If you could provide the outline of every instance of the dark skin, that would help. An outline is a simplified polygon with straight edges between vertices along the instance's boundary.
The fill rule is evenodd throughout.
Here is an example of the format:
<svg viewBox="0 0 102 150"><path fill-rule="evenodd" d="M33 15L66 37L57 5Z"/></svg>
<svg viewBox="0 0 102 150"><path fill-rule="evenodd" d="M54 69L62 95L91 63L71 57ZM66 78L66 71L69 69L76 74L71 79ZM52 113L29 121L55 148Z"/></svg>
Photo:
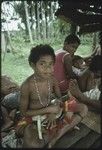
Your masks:
<svg viewBox="0 0 102 150"><path fill-rule="evenodd" d="M72 60L73 56L77 49L79 45L78 43L69 44L65 43L64 47L64 51L65 49L68 53L69 51L69 55L66 55L64 58L64 65L66 74L69 80L70 79L77 79L79 87L82 92L84 92L88 90L89 90L89 85L88 85L90 81L92 78L92 74L89 69L86 69L81 76L76 76L72 69Z"/></svg>
<svg viewBox="0 0 102 150"><path fill-rule="evenodd" d="M64 46L64 48L63 49L67 51L69 54L70 55L66 55L64 58L64 61L65 71L69 78L70 80L70 78L74 78L77 76L73 73L72 68L72 58L77 49L79 45L78 43L73 43L67 44L65 41Z"/></svg>
<svg viewBox="0 0 102 150"><path fill-rule="evenodd" d="M56 113L56 109L55 111L56 108L58 111L57 107L54 107L54 109L51 108L53 107L49 107L49 109L45 107L44 109L43 107L40 103L38 99L38 95L37 95L35 86L34 85L34 81L33 76L35 75L30 76L22 85L21 90L21 98L20 109L22 113L22 115L29 116L33 116L31 115L35 116L41 114L50 113L50 108L52 112L53 111L53 113ZM41 91L40 93L42 98L43 104L46 105L47 103L48 89L47 85L47 81L38 81L39 92L40 91ZM59 92L59 90L56 85L58 83L54 81L57 81L55 80L54 79L54 77L52 81L51 79L52 84L51 85L51 90L53 93L53 87L55 91L58 92ZM30 94L30 102L28 98L29 97ZM60 96L60 93L58 93L58 96ZM28 103L29 105L29 110L28 107ZM45 88L42 88L43 87Z"/></svg>
<svg viewBox="0 0 102 150"><path fill-rule="evenodd" d="M48 102L48 81L49 79L51 92L55 94L57 98L60 98L61 96L58 84L52 74L53 72L53 64L54 64L53 60L51 56L47 55L48 56L42 56L36 64L31 63L31 66L35 72L34 73L34 74L27 78L23 83L21 87L20 109L22 116L31 116L43 115L47 114L47 124L46 128L52 128L56 126L56 115L60 113L62 110L62 108L60 106L58 100L56 103L56 105L55 105L50 102L49 103L47 107L42 106L42 105L39 100L35 84L34 80L34 76L36 77L36 81L38 86L39 92L43 105L46 105ZM49 143L48 146L49 148L53 146L58 139L69 130L74 127L74 126L80 122L81 118L79 115L74 115L74 116L73 120L71 124L66 124L66 126L62 128L59 132L54 135L51 134L50 137L48 131L43 127L42 126L43 138L42 140L39 139L38 135L37 126L32 123L26 126L24 130L23 145L24 148L39 148L44 147L45 144ZM84 116L87 114L87 107L83 104L79 104L78 103L76 112L80 112L81 116L85 117ZM69 118L69 114L67 113L66 114Z"/></svg>
<svg viewBox="0 0 102 150"><path fill-rule="evenodd" d="M72 59L71 55L66 55L64 58L64 63L66 74L67 74L69 79L72 78L76 78L76 76L72 70Z"/></svg>
<svg viewBox="0 0 102 150"><path fill-rule="evenodd" d="M21 101L20 108L22 115L27 116L32 116L48 114L49 117L47 119L48 123L47 127L49 127L53 128L55 125L55 114L59 112L60 109L58 104L55 106L50 103L49 102L49 106L45 107L43 107L40 103L38 99L37 93L33 91L37 91L35 89L33 78L33 75L22 85L21 90L22 95L21 96ZM33 139L33 143L35 147L41 145L39 146L43 146L44 145L44 141L38 140L38 135L36 127L35 130L33 126L34 125L30 125L25 129L24 138L24 147L30 146L33 147L32 144L28 145L29 143L26 141L30 141ZM38 84L40 92L42 98L43 104L47 104L48 91L47 86L47 82L45 81L39 81ZM55 80L53 81L51 85L51 91L53 90L52 87L54 87L56 91L59 89L56 89L56 84ZM46 142L49 140L48 137L46 130L45 131L46 135L45 133L44 135ZM29 140L28 136L31 131L31 138L32 139ZM30 102L28 98L30 93ZM36 140L35 136L36 138L37 136L37 142ZM32 133L35 133L34 136ZM22 94L25 93L27 94ZM29 104L29 108L28 106ZM45 88L42 88L43 87Z"/></svg>
<svg viewBox="0 0 102 150"><path fill-rule="evenodd" d="M86 106L87 104L90 109L92 106L95 110L99 111L101 108L101 104L100 100L93 100L83 94L80 90L78 84L76 80L72 80L69 85L69 88L72 94L81 102L86 104Z"/></svg>
<svg viewBox="0 0 102 150"><path fill-rule="evenodd" d="M51 127L55 126L55 120L56 115L61 109L58 102L56 105L51 104L51 100L49 103L47 107L43 107L48 103L48 81L49 79L51 92L55 94L57 98L60 98L61 96L57 81L55 79L52 74L53 68L53 64L54 64L53 60L51 56L43 56L45 57L41 57L39 61L36 64L36 65L32 63L31 66L35 71L35 74L32 75L24 81L21 87L21 91L20 106L20 111L23 117L24 116L34 116L47 114L48 116L47 120L48 122L47 127ZM44 140L39 140L37 131L37 127L36 129L33 124L31 124L27 126L24 131L24 140L23 147L29 147L29 148L43 147L45 143L44 144ZM34 81L34 76L36 77L36 81L38 86L39 92L41 99L42 102L44 106L40 103L37 93L36 88ZM49 140L48 132L45 129L45 134L43 134L46 144Z"/></svg>

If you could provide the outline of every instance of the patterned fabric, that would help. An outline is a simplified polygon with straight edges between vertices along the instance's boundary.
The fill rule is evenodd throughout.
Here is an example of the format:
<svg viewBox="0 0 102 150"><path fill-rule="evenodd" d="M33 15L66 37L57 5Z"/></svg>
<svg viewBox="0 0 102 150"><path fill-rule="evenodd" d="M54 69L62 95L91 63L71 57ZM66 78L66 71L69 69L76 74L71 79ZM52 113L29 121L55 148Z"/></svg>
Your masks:
<svg viewBox="0 0 102 150"><path fill-rule="evenodd" d="M36 119L38 118L34 117L24 117L22 118L18 121L16 125L6 136L1 138L1 141L2 147L7 148L7 147L12 148L22 148L23 141L22 136L23 136L24 128L28 125L32 123L34 123L35 127L36 130L37 128L37 124ZM43 123L42 126L42 135L44 130L45 133L45 129L48 134L50 138L51 137L54 136L57 132L67 124L70 124L72 122L73 118L73 116L70 118L69 119L67 115L66 117L66 111L69 112L73 111L72 113L76 111L77 107L77 102L76 102L74 97L72 97L69 99L60 106L62 107L64 111L62 111L61 115L57 115L56 124L58 125L52 129L46 129L46 126L43 126ZM41 121L45 119L46 115L40 117L42 117L42 120Z"/></svg>
<svg viewBox="0 0 102 150"><path fill-rule="evenodd" d="M73 113L76 112L77 108L77 102L76 102L74 97L72 97L66 101L62 104L61 103L61 108L62 106L63 110L61 114L57 119L56 117L56 122L57 126L55 128L51 129L47 129L49 131L47 132L52 132L52 133L56 131L56 132L64 126L65 124L70 123L72 122L73 118ZM24 131L24 128L29 124L34 123L36 126L37 128L37 116L33 116L35 117L24 117L20 119L22 120L19 120L15 128L16 130L16 132L19 136L19 134L22 135ZM67 114L66 112L72 113L72 117L69 118L66 114ZM42 116L41 117L41 122L48 116L46 115ZM45 130L46 128L46 126L44 126ZM42 126L44 125L42 124L41 124Z"/></svg>
<svg viewBox="0 0 102 150"><path fill-rule="evenodd" d="M83 93L84 95L88 97L92 100L99 100L99 99L101 92L97 87L93 89L92 89L89 91Z"/></svg>
<svg viewBox="0 0 102 150"><path fill-rule="evenodd" d="M8 135L2 138L1 143L2 147L4 148L8 147L12 148L16 148L17 144L17 139L15 133L14 129L13 131L12 129L8 134Z"/></svg>

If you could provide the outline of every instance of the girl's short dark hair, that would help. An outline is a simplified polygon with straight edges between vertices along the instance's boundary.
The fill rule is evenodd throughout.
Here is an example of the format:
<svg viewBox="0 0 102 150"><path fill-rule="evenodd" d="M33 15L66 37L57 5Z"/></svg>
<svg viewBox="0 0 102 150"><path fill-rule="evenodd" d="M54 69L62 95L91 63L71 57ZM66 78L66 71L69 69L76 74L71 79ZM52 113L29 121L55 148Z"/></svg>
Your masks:
<svg viewBox="0 0 102 150"><path fill-rule="evenodd" d="M72 43L76 43L80 44L80 40L77 35L73 34L69 34L71 35L68 35L65 39L64 43L70 44L70 43L74 44Z"/></svg>
<svg viewBox="0 0 102 150"><path fill-rule="evenodd" d="M54 49L50 46L46 44L45 45L41 44L40 45L36 45L38 46L32 48L30 52L30 54L28 58L29 63L31 66L31 62L32 63L36 64L38 60L39 60L41 56L49 55L52 56L52 57L55 63L55 56Z"/></svg>

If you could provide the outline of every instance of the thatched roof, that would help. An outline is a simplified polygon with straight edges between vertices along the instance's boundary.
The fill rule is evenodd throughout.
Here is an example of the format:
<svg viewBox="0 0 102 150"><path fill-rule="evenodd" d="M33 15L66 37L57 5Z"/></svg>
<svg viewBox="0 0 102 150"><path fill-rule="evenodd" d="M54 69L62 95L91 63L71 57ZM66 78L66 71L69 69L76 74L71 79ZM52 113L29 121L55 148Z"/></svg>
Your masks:
<svg viewBox="0 0 102 150"><path fill-rule="evenodd" d="M60 6L60 7L55 14L56 16L61 18L63 19L67 22L74 23L75 25L80 27L80 28L79 32L82 33L87 33L100 31L102 27L101 28L102 22L102 1L100 0L58 0L58 2Z"/></svg>

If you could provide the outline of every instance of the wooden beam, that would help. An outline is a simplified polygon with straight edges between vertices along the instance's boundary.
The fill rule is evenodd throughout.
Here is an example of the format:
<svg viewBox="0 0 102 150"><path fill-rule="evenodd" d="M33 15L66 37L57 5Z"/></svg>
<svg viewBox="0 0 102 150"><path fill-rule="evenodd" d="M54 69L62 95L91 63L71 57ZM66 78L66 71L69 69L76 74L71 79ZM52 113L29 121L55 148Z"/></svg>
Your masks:
<svg viewBox="0 0 102 150"><path fill-rule="evenodd" d="M86 33L90 33L94 32L101 31L101 24L91 24L93 25L88 25L82 26L80 27L79 34Z"/></svg>
<svg viewBox="0 0 102 150"><path fill-rule="evenodd" d="M100 14L89 14L78 12L77 10L73 9L66 9L66 10L63 8L59 8L61 9L58 9L56 13L55 14L55 15L60 16L64 16L66 19L67 21L67 19L72 21L73 22L77 25L81 26L82 25L89 24L100 23L102 19L102 15Z"/></svg>
<svg viewBox="0 0 102 150"><path fill-rule="evenodd" d="M90 0L92 1L86 0L67 0L69 1L63 0L58 0L59 5L62 6L68 6L66 7L71 6L76 7L77 6L78 7L82 5L88 5L86 6L90 5L88 6L93 5L98 6L102 6L102 4L101 0Z"/></svg>

